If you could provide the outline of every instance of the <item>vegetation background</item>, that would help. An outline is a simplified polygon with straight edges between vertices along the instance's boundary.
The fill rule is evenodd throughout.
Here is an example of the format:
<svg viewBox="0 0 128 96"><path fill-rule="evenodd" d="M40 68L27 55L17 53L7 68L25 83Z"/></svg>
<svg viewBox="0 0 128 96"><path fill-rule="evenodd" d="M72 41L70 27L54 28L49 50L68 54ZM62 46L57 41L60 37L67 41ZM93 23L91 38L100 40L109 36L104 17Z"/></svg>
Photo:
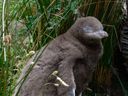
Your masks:
<svg viewBox="0 0 128 96"><path fill-rule="evenodd" d="M0 16L1 20L0 21L0 30L1 28L0 37L1 35L0 42L0 96L12 96L13 91L16 86L16 81L18 77L21 72L21 70L33 53L35 51L39 49L43 46L49 41L53 39L60 34L66 32L69 27L73 24L77 17L82 16L95 16L103 23L105 30L109 33L109 37L103 41L104 45L104 55L97 67L97 69L94 73L94 76L89 88L85 93L86 96L127 96L127 83L122 81L117 72L113 67L114 55L116 46L118 46L119 42L118 34L119 26L121 22L124 18L123 12L123 8L124 0L0 0L0 6L1 4L0 11L1 15ZM116 83L113 84L113 74L115 77ZM121 91L118 94L119 89ZM115 93L117 95L111 95ZM122 93L124 95L118 95ZM78 12L79 9L79 14Z"/></svg>

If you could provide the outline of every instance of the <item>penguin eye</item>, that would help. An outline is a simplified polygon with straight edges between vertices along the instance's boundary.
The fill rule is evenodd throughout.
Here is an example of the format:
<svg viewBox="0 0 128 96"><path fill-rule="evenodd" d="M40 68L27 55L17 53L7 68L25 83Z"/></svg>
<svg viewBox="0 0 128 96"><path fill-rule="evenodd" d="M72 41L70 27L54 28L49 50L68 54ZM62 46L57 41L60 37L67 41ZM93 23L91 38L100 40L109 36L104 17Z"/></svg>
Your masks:
<svg viewBox="0 0 128 96"><path fill-rule="evenodd" d="M100 30L104 30L103 25L102 27L101 25Z"/></svg>
<svg viewBox="0 0 128 96"><path fill-rule="evenodd" d="M93 31L92 27L88 26L87 26L83 28L83 31L88 33L92 33Z"/></svg>

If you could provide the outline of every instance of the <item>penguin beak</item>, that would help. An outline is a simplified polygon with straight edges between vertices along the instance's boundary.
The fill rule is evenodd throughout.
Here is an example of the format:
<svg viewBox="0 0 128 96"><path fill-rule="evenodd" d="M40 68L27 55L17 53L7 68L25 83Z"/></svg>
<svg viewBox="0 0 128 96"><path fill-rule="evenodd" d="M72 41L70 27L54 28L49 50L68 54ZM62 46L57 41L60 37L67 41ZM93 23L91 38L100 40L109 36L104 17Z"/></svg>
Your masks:
<svg viewBox="0 0 128 96"><path fill-rule="evenodd" d="M98 33L101 39L104 38L108 37L108 33L107 32L103 30L100 30L95 32L97 35Z"/></svg>

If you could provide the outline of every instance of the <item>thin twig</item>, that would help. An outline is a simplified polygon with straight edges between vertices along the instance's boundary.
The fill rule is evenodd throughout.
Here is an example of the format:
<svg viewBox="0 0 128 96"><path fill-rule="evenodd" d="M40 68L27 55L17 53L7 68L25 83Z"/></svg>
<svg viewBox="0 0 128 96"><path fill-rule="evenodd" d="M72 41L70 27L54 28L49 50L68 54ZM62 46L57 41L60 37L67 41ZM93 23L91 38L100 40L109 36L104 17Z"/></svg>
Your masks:
<svg viewBox="0 0 128 96"><path fill-rule="evenodd" d="M5 15L5 6L6 0L3 0L2 11L2 26L3 38L4 51L4 61L5 63L7 59L6 58L6 49L4 40L5 38L5 23L4 19Z"/></svg>

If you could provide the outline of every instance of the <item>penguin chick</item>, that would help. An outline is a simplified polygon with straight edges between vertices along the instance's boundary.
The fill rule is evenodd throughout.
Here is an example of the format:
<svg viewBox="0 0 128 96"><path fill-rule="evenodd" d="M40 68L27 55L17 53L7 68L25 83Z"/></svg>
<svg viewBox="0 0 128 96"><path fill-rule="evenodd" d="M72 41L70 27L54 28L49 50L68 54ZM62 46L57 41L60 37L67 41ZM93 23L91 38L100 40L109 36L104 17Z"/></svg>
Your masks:
<svg viewBox="0 0 128 96"><path fill-rule="evenodd" d="M16 89L14 96L80 96L82 92L87 86L89 82L91 79L92 72L94 71L97 64L103 52L103 48L102 44L101 39L106 37L108 36L107 32L103 31L103 27L99 20L98 20L94 17L83 17L76 20L76 21L71 27L68 31L52 40L48 45L43 52L40 51L41 54L37 60L34 67L32 69L24 81L23 84L19 84L19 85ZM65 86L61 83L58 87L53 85L57 82L56 78L52 77L51 75L55 70L59 71L57 76L61 78L68 86ZM31 65L34 57L29 60L29 61L23 70L23 71L21 75L19 81L23 78L28 71L27 71Z"/></svg>

